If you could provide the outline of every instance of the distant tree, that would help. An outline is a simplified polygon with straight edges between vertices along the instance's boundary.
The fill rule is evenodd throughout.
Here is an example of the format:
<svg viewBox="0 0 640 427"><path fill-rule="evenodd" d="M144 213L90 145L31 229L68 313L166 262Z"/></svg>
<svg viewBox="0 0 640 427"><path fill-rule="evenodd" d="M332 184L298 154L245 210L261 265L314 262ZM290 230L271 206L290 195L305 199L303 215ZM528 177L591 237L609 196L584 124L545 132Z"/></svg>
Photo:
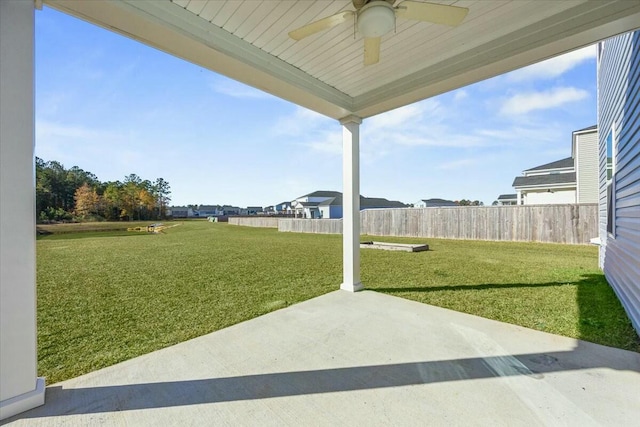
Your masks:
<svg viewBox="0 0 640 427"><path fill-rule="evenodd" d="M103 193L103 214L102 216L109 220L116 220L120 219L120 211L122 192L121 190L122 184L118 181L107 183Z"/></svg>
<svg viewBox="0 0 640 427"><path fill-rule="evenodd" d="M171 200L170 196L171 192L169 183L162 178L157 178L153 186L154 194L155 194L158 206L158 215L161 219L166 217L166 209Z"/></svg>
<svg viewBox="0 0 640 427"><path fill-rule="evenodd" d="M139 205L139 188L142 183L142 179L135 174L131 174L126 177L125 178L123 186L123 197L121 201L123 210L128 213L127 218L131 221L135 219L137 209Z"/></svg>
<svg viewBox="0 0 640 427"><path fill-rule="evenodd" d="M492 207L493 206L499 205L499 202L496 200L495 199L492 203Z"/></svg>
<svg viewBox="0 0 640 427"><path fill-rule="evenodd" d="M141 188L138 193L137 197L138 207L138 219L149 219L154 217L154 213L156 205L156 199L153 194L146 189L145 188Z"/></svg>
<svg viewBox="0 0 640 427"><path fill-rule="evenodd" d="M168 182L159 177L155 182L143 180L136 174L127 175L123 182L102 182L92 173L75 166L68 170L58 161L46 161L36 157L35 161L36 179L36 211L38 219L44 221L70 220L72 212L82 219L90 215L98 215L110 220L127 219L153 219L162 217L170 200L170 187Z"/></svg>
<svg viewBox="0 0 640 427"><path fill-rule="evenodd" d="M469 200L463 199L458 202L458 205L463 206L470 206L471 204L471 202Z"/></svg>
<svg viewBox="0 0 640 427"><path fill-rule="evenodd" d="M94 188L92 188L85 182L83 185L76 189L74 196L75 206L75 214L82 218L86 218L91 215L98 213L100 205L100 198Z"/></svg>

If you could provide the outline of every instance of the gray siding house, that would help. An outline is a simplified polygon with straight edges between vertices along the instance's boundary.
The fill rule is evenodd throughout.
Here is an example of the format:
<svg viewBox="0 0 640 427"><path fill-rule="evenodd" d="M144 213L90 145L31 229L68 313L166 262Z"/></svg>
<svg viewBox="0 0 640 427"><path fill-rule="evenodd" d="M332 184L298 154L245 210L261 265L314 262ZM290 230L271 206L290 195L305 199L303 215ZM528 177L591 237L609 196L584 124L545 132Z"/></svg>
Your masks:
<svg viewBox="0 0 640 427"><path fill-rule="evenodd" d="M343 214L343 201L341 192L333 191L316 191L297 198L292 202L292 206L295 210L297 217L315 219L333 219L342 218ZM360 196L360 210L382 208L406 208L407 205L398 201L393 201L382 198L372 198Z"/></svg>
<svg viewBox="0 0 640 427"><path fill-rule="evenodd" d="M518 194L516 204L520 205L582 203L598 203L598 127L594 125L589 127L572 132L571 158L569 157L531 168L523 171L523 176L516 177L512 185Z"/></svg>
<svg viewBox="0 0 640 427"><path fill-rule="evenodd" d="M636 330L640 335L640 31L617 36L599 43L597 59L598 83L599 157L599 217L600 265L607 279L624 306Z"/></svg>
<svg viewBox="0 0 640 427"><path fill-rule="evenodd" d="M497 200L499 206L505 206L516 205L517 203L517 194L500 194Z"/></svg>
<svg viewBox="0 0 640 427"><path fill-rule="evenodd" d="M416 203L415 207L419 208L434 207L453 207L459 205L454 201L437 198L432 198L430 199L423 199Z"/></svg>

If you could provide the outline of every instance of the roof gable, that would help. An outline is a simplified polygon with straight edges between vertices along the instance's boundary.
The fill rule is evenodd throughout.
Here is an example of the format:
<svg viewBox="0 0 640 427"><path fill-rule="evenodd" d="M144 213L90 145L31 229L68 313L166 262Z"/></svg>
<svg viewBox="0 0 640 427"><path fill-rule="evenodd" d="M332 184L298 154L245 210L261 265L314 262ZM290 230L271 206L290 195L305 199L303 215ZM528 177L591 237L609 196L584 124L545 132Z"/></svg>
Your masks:
<svg viewBox="0 0 640 427"><path fill-rule="evenodd" d="M328 198L333 197L342 196L342 193L335 191L318 190L311 193L300 196L295 199L299 199L307 197L326 197Z"/></svg>

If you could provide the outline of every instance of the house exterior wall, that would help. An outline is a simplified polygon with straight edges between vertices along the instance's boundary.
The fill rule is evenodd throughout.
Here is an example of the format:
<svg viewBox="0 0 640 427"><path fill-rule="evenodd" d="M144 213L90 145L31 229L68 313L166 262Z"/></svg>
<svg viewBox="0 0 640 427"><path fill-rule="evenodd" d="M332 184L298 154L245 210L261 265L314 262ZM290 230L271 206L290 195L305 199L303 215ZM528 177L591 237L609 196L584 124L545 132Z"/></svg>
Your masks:
<svg viewBox="0 0 640 427"><path fill-rule="evenodd" d="M338 219L342 218L342 213L343 213L341 205L326 205L324 206L320 206L319 209L322 219Z"/></svg>
<svg viewBox="0 0 640 427"><path fill-rule="evenodd" d="M599 212L600 264L608 281L621 301L636 330L640 334L640 132L640 32L636 31L612 38L600 43L598 47L598 115L599 139ZM607 181L607 137L612 131L614 146L613 157L612 198L612 220L614 220L612 234L607 231L608 212Z"/></svg>
<svg viewBox="0 0 640 427"><path fill-rule="evenodd" d="M594 132L582 133L575 135L575 162L577 186L577 203L597 203L599 190L598 163L598 131L592 131Z"/></svg>
<svg viewBox="0 0 640 427"><path fill-rule="evenodd" d="M538 176L547 175L553 173L569 173L574 172L575 168L559 168L557 169L536 170L534 171L523 171L523 176Z"/></svg>
<svg viewBox="0 0 640 427"><path fill-rule="evenodd" d="M554 192L548 192L547 189L537 191L523 191L523 204L526 205L555 204L561 204L576 203L576 193L575 189L563 189L551 190Z"/></svg>
<svg viewBox="0 0 640 427"><path fill-rule="evenodd" d="M296 199L295 200L295 201L304 202L322 202L326 200L333 198L331 197L324 197L320 196L316 197L317 196L308 197L310 196L307 196Z"/></svg>

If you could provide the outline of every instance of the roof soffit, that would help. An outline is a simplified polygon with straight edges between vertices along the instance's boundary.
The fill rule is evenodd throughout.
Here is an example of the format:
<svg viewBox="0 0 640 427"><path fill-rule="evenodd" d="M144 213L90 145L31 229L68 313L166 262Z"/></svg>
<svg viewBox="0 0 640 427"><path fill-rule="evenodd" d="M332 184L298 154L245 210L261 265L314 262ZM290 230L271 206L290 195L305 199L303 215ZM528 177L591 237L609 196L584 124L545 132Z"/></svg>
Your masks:
<svg viewBox="0 0 640 427"><path fill-rule="evenodd" d="M351 114L365 118L534 63L640 26L640 1L589 2L578 0L548 3L548 8L555 4L557 10L527 25L514 26L508 33L498 33L480 45L472 40L467 40L470 47L444 59L415 58L418 70L394 80L371 80L371 73L377 73L376 68L367 68L370 83L365 86L360 85L356 96L351 96L318 78L250 43L171 1L144 0L92 1L58 0L44 0L48 5L127 36L279 97L333 118L339 119ZM521 20L527 22L526 11L539 2L512 3L515 9L522 7ZM336 10L350 6L350 1L323 2ZM291 45L281 42L281 47L267 49L284 58L283 49ZM473 14L474 1L460 0L455 5L470 5ZM284 23L277 31L289 31L291 23ZM315 16L325 16L324 10L313 10ZM379 70L394 66L381 62ZM296 7L303 2L288 2L289 7ZM306 2L309 8L320 8L313 2ZM353 58L362 54L359 49L352 53ZM499 6L511 3L507 2L492 2Z"/></svg>

